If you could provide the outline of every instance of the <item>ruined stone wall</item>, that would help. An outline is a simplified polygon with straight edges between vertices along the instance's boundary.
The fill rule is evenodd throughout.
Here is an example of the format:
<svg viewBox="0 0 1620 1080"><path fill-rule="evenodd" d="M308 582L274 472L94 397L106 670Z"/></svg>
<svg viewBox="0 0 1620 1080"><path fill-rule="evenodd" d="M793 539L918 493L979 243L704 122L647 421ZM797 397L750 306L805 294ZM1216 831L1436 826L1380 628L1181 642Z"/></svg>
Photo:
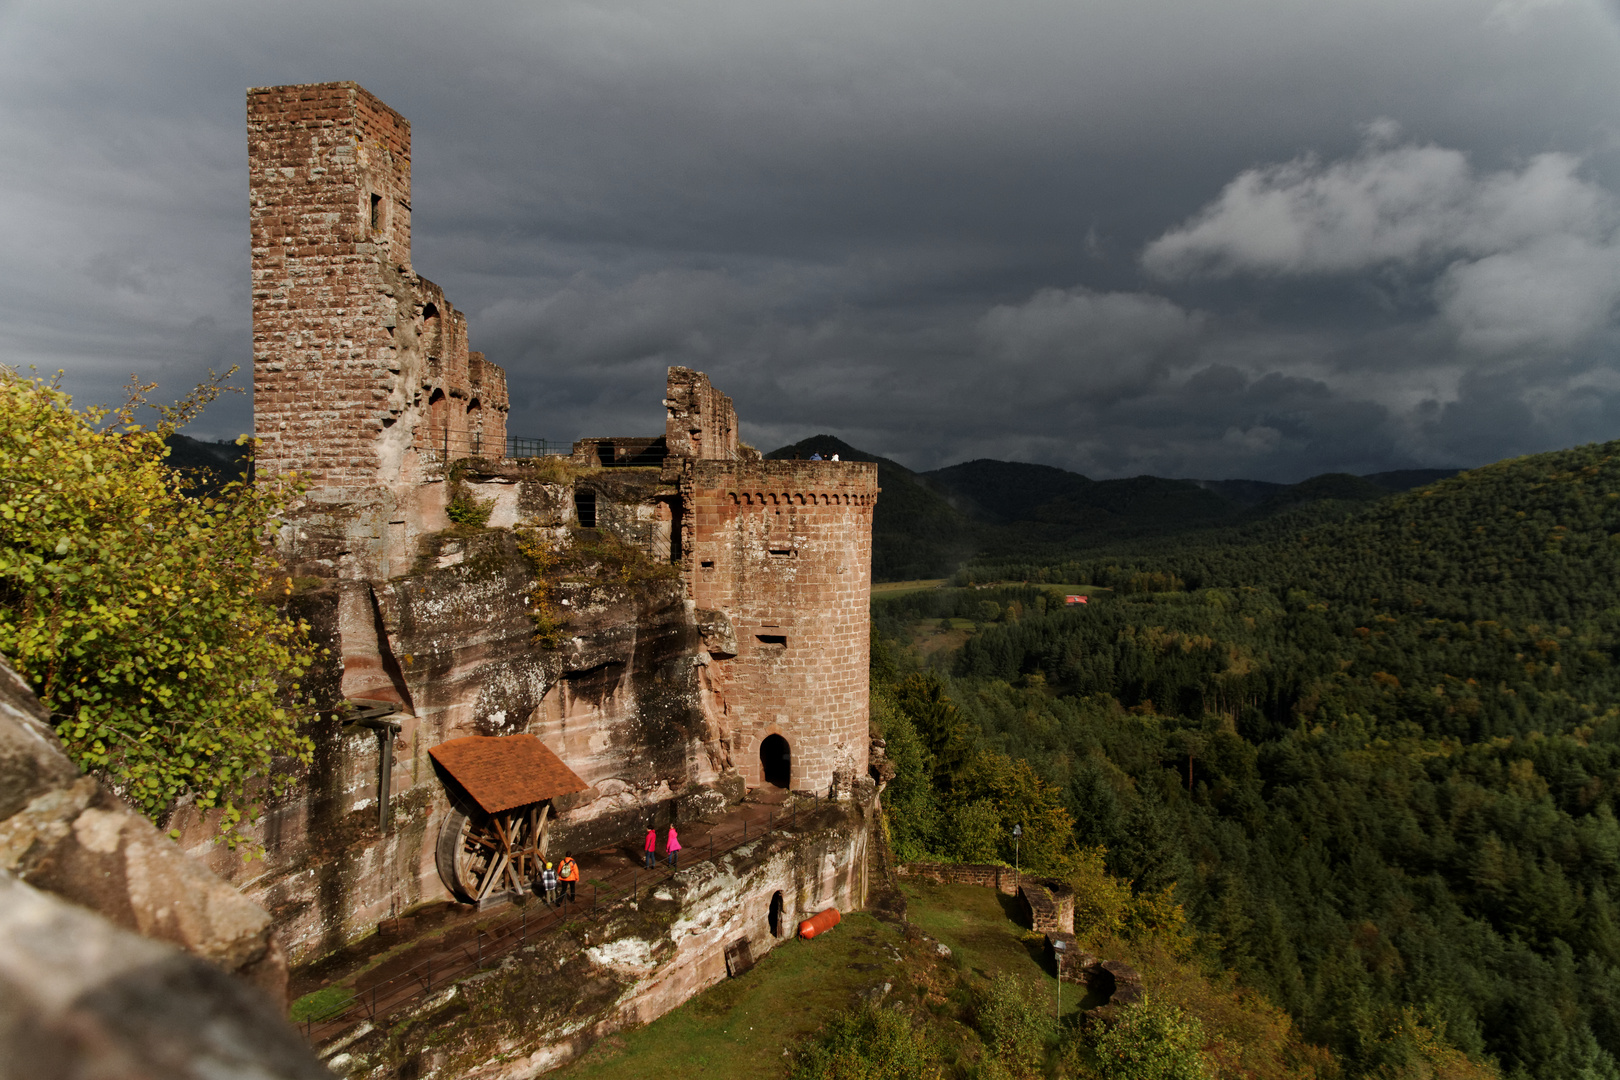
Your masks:
<svg viewBox="0 0 1620 1080"><path fill-rule="evenodd" d="M295 572L360 579L393 574L419 535L444 527L442 482L445 462L478 452L502 455L509 404L503 370L469 351L466 319L433 283L416 275L411 265L411 139L409 122L352 82L252 89L248 95L255 416L259 476L302 472L311 483L310 496L291 514L294 524L282 545ZM327 505L343 504L335 517Z"/></svg>
<svg viewBox="0 0 1620 1080"><path fill-rule="evenodd" d="M868 685L871 517L877 493L877 467L867 462L688 461L683 481L682 558L696 607L725 612L735 631L737 655L706 665L711 689L732 730L732 758L752 787L763 782L760 746L770 735L783 735L791 749L793 789L826 792L866 774L870 752Z"/></svg>
<svg viewBox="0 0 1620 1080"><path fill-rule="evenodd" d="M270 911L294 961L307 960L371 932L378 921L421 902L447 898L434 863L434 844L450 802L426 751L441 742L466 735L535 734L591 786L555 802L554 843L585 849L612 842L643 828L649 815L685 817L718 809L742 793L730 772L725 733L706 709L694 660L703 635L677 574L628 580L578 561L551 594L566 635L558 648L535 643L532 615L542 585L511 531L492 529L468 534L444 533L425 539L413 570L387 581L332 583L297 597L298 611L333 648L333 656L306 680L323 697L391 700L401 704L391 770L392 825L379 829L377 795L381 742L373 731L328 719L315 729L316 757L296 795L272 806L252 834L265 844L265 857L248 862L212 843L213 819L182 812L173 822L188 849ZM517 482L517 502L542 504L555 498L552 484Z"/></svg>
<svg viewBox="0 0 1620 1080"><path fill-rule="evenodd" d="M669 455L708 460L731 460L742 456L737 433L737 414L730 398L713 387L704 373L681 367L671 367L668 372L665 406L667 411L665 442Z"/></svg>
<svg viewBox="0 0 1620 1080"><path fill-rule="evenodd" d="M461 983L386 1024L360 1026L353 1035L335 1040L327 1063L340 1076L399 1075L514 1080L533 1077L569 1062L608 1034L652 1021L729 976L734 958L745 952L753 961L795 934L798 922L831 906L845 912L865 906L878 803L872 800L820 806L791 830L781 827L712 861L696 863L631 903L575 918L485 975ZM781 908L774 933L770 924L772 901L779 893ZM503 1003L499 1010L482 1007L493 1000Z"/></svg>

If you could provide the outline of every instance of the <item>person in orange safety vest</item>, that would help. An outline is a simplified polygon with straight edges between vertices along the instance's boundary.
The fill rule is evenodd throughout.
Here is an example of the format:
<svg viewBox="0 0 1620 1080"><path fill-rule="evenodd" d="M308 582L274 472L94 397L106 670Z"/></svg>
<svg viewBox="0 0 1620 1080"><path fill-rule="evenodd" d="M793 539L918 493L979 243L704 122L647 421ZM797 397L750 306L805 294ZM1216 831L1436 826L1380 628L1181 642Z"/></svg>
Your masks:
<svg viewBox="0 0 1620 1080"><path fill-rule="evenodd" d="M564 855L558 866L557 875L562 891L566 896L568 902L575 902L576 884L579 878L579 872L577 864L570 855Z"/></svg>

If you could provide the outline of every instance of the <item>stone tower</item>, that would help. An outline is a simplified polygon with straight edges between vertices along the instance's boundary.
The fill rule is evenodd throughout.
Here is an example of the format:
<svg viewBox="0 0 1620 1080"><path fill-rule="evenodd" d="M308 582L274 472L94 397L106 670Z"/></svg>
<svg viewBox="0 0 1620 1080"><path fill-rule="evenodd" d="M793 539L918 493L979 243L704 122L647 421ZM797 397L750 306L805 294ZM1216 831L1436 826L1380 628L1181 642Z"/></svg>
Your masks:
<svg viewBox="0 0 1620 1080"><path fill-rule="evenodd" d="M665 443L681 471L680 554L692 600L699 609L724 612L736 633L736 655L710 658L709 679L726 712L734 762L752 787L768 782L798 790L846 792L869 767L869 656L872 517L878 492L875 463L764 460L741 452L733 403L697 371L670 369Z"/></svg>
<svg viewBox="0 0 1620 1080"><path fill-rule="evenodd" d="M500 457L505 449L508 402L504 371L468 349L466 318L411 266L411 133L408 121L353 82L250 89L247 96L252 271L254 408L260 476L299 471L309 482L314 503L344 503L353 522L307 523L293 558L320 572L356 578L396 574L416 535L442 526L445 461L472 455Z"/></svg>

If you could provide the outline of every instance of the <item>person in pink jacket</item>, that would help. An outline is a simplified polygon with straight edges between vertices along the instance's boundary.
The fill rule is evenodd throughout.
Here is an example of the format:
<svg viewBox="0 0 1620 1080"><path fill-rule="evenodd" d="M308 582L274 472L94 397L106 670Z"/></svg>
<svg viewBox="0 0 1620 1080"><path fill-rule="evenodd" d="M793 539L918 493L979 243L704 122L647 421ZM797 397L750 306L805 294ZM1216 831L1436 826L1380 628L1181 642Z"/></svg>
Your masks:
<svg viewBox="0 0 1620 1080"><path fill-rule="evenodd" d="M677 865L677 855L681 847L676 829L673 822L669 828L666 844L669 866L674 869Z"/></svg>
<svg viewBox="0 0 1620 1080"><path fill-rule="evenodd" d="M645 840L645 865L648 870L653 869L657 844L656 829L650 826L647 832Z"/></svg>

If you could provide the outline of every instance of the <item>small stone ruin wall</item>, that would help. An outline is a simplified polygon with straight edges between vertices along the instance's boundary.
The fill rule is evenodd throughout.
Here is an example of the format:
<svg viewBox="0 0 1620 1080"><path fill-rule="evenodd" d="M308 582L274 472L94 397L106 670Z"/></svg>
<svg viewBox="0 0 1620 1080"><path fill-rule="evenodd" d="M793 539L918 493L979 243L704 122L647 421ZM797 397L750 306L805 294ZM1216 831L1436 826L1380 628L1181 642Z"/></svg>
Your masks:
<svg viewBox="0 0 1620 1080"><path fill-rule="evenodd" d="M916 878L940 884L961 884L995 888L1006 895L1012 896L1017 894L1020 876L1013 868L997 864L956 864L913 862L898 864L895 869L896 876Z"/></svg>

